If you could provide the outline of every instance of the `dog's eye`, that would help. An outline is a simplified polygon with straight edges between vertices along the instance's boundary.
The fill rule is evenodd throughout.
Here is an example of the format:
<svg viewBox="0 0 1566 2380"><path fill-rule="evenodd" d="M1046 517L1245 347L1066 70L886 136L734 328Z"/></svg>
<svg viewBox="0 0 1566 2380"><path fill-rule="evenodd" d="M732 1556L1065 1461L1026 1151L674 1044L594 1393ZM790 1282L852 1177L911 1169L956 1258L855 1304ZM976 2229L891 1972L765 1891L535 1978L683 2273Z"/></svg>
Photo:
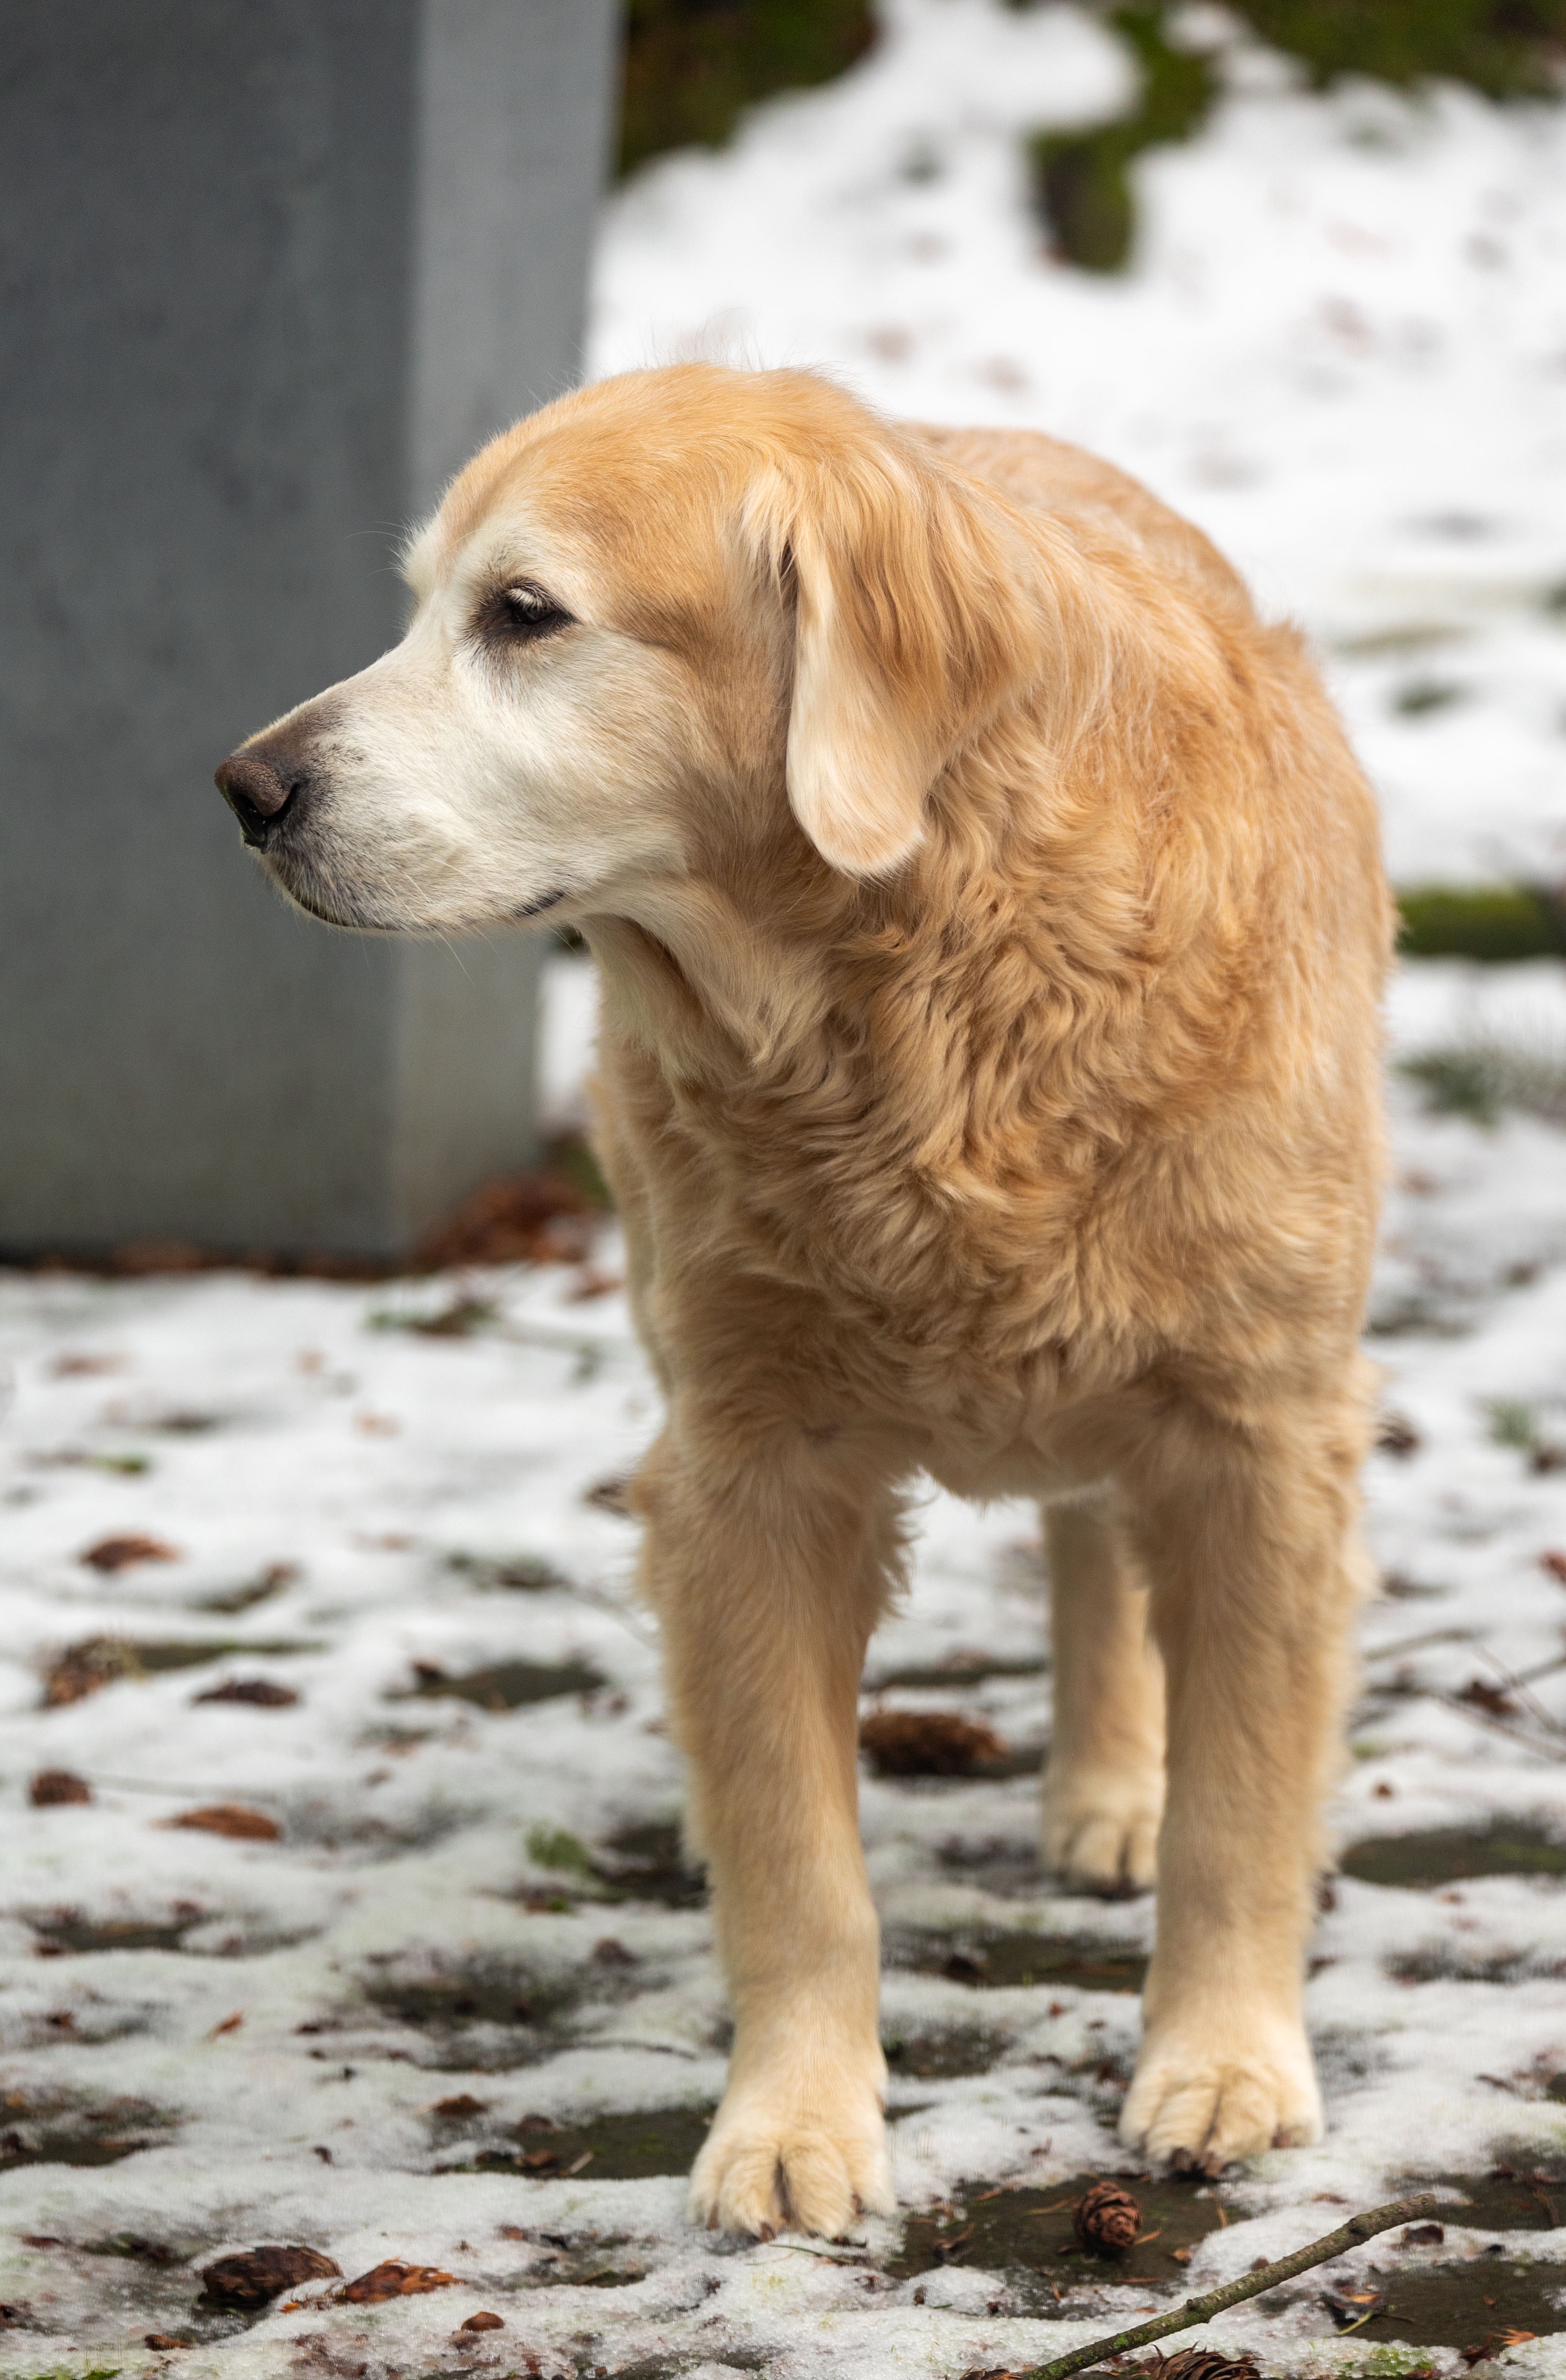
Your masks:
<svg viewBox="0 0 1566 2380"><path fill-rule="evenodd" d="M516 581L499 590L488 609L484 625L492 634L511 640L532 640L573 625L571 616L541 588L531 581Z"/></svg>

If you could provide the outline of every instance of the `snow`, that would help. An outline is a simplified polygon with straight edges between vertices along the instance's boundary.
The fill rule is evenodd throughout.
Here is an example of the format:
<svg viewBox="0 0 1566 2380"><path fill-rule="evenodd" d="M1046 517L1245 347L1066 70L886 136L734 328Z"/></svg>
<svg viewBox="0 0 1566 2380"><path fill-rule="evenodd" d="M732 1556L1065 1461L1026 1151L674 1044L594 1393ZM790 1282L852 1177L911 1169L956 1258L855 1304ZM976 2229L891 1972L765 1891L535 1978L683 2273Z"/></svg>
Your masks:
<svg viewBox="0 0 1566 2380"><path fill-rule="evenodd" d="M706 1907L595 1898L549 1840L562 1828L600 1854L619 1828L676 1816L680 1767L662 1729L656 1641L631 1592L636 1526L590 1491L625 1473L657 1427L657 1398L618 1291L559 1265L367 1286L220 1274L142 1281L0 1274L0 1696L7 1717L0 1951L0 2134L83 2131L94 2110L142 2147L105 2164L29 2163L0 2173L0 2374L164 2369L147 2333L194 2336L174 2367L190 2375L765 2370L789 2380L1020 2366L1116 2325L1147 2291L1105 2286L1098 2308L1043 2322L963 2265L872 2286L853 2251L787 2239L751 2246L687 2229L681 2181L446 2170L516 2143L520 2119L710 2108L721 2087L726 2026ZM1400 878L1560 872L1566 630L1541 597L1566 574L1566 108L1499 111L1454 91L1416 105L1368 90L1313 99L1256 55L1230 61L1231 93L1201 141L1143 164L1143 254L1125 282L1099 285L1050 262L1023 205L1018 134L1114 104L1127 68L1101 30L1071 8L896 0L884 46L835 87L759 111L731 151L656 164L607 211L592 346L599 371L693 348L828 367L895 412L1038 424L1108 451L1197 517L1317 637L1382 799ZM1390 1587L1363 1616L1364 1678L1336 1818L1344 1841L1507 1818L1562 1832L1565 1586L1540 1558L1566 1548L1566 1475L1497 1438L1496 1408L1527 1407L1536 1445L1566 1444L1566 1146L1545 1122L1436 1116L1393 1078L1394 1172L1369 1346L1415 1443L1368 1465L1372 1544ZM1566 1897L1558 1879L1501 1875L1438 1892L1341 1878L1315 1937L1307 2008L1328 2091L1329 2137L1224 2183L1227 2226L1196 2252L1185 2277L1208 2285L1312 2236L1417 2174L1482 2173L1499 2150L1559 2154L1566 2114L1545 2088L1566 2063ZM893 2079L893 2167L904 2208L931 2206L970 2179L1042 2180L1122 2166L1111 2126L1137 2028L1134 1997L1065 1982L987 1989L895 1962L885 1978L886 2031L914 2039L982 2023L983 2071ZM1026 1927L1145 1951L1151 1904L1062 1900L1026 1864L1037 1779L864 1785L864 1833L889 1943ZM1023 1750L1048 1741L1048 1674L965 1675L966 1656L1015 1665L1048 1653L1035 1514L1019 1504L977 1511L929 1495L910 1599L873 1645L868 1694L904 1669L950 1667L950 1682L885 1689L899 1703L984 1717ZM1405 967L1390 1003L1394 1051L1482 1038L1561 1050L1566 968ZM356 2274L388 2256L444 2267L457 2284L378 2308L335 2303L313 2282L253 2323L195 2314L196 2269L220 2252L298 2240ZM1386 2355L1331 2329L1310 2293L1279 2315L1237 2309L1208 2335L1300 2380ZM585 960L547 962L543 1100L552 1124L578 1124L594 993ZM66 1645L102 1636L221 1645L211 1658L42 1708L40 1681ZM504 1661L578 1665L588 1688L501 1713L417 1689L419 1662L455 1674ZM530 2026L489 2007L448 2028L412 2021L419 1992L505 1983L545 2010ZM220 1803L271 1818L277 1840L231 1840L167 1822ZM105 1573L80 1558L111 1536L152 1536L173 1551ZM91 1780L91 1803L30 1807L28 1779L53 1767ZM1539 1708L1499 1718L1464 1693L1531 1672ZM293 1686L288 1707L194 1700L225 1678ZM1463 700L1409 716L1393 707L1416 674L1462 684ZM147 1948L69 1948L115 1924L178 1933ZM1566 2349L1546 2340L1511 2350L1509 2370L1566 2372ZM466 1336L417 1330L467 1299L487 1310ZM1478 2253L1498 2234L1452 2223L1445 2254ZM1566 2229L1525 2234L1530 2252L1566 2265ZM463 2093L484 2104L465 2126L431 2110ZM103 2252L139 2236L172 2260ZM456 2335L484 2307L505 2327Z"/></svg>

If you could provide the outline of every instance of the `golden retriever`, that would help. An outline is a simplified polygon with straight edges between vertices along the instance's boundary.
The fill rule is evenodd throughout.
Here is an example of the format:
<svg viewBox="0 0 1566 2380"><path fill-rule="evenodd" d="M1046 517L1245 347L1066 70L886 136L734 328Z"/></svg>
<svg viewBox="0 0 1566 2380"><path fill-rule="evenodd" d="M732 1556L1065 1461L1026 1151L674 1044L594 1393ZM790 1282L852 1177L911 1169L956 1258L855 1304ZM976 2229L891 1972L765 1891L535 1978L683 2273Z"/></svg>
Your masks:
<svg viewBox="0 0 1566 2380"><path fill-rule="evenodd" d="M1367 1378L1356 1351L1382 1171L1378 1002L1390 939L1374 807L1296 634L1264 623L1208 541L1119 472L1040 435L892 426L819 377L685 366L593 385L526 419L476 457L410 549L414 619L398 648L246 744L218 779L275 882L311 913L347 928L446 933L540 916L583 929L602 973L601 1149L626 1231L636 1315L667 1402L665 1425L637 1479L645 1590L661 1617L670 1694L736 2025L729 2082L690 2184L698 2219L768 2236L780 2224L830 2234L892 2200L883 2139L876 1918L857 1834L856 1714L866 1643L899 1583L905 1485L921 1472L971 1498L1034 1494L1045 1504L1055 1645L1054 1734L1042 1809L1046 1859L1079 1888L1159 1883L1158 1930L1122 2136L1144 2155L1204 2168L1317 2134L1321 2107L1302 2019L1302 1965L1364 1564L1355 1535Z"/></svg>

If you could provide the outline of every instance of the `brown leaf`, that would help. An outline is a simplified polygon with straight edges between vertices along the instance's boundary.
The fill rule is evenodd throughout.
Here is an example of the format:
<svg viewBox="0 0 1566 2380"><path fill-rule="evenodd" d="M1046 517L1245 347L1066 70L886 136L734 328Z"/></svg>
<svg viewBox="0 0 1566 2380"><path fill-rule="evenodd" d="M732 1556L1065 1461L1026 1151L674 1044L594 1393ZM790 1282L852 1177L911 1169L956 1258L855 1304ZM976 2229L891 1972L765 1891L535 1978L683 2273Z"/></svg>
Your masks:
<svg viewBox="0 0 1566 2380"><path fill-rule="evenodd" d="M919 1712L880 1709L869 1714L860 1725L859 1741L878 1776L969 1775L1006 1759L1010 1747L993 1730L953 1711Z"/></svg>
<svg viewBox="0 0 1566 2380"><path fill-rule="evenodd" d="M595 1962L609 1967L630 1967L638 1963L637 1956L615 1937L604 1937L596 1943L591 1955Z"/></svg>
<svg viewBox="0 0 1566 2380"><path fill-rule="evenodd" d="M72 1772L62 1769L45 1769L34 1775L30 1783L30 1802L33 1807L91 1803L93 1797L91 1787L85 1780Z"/></svg>
<svg viewBox="0 0 1566 2380"><path fill-rule="evenodd" d="M149 2348L157 2350L170 2350L185 2349L194 2344L193 2339L161 2332L153 2332L145 2335L143 2343Z"/></svg>
<svg viewBox="0 0 1566 2380"><path fill-rule="evenodd" d="M272 1817L235 1803L201 1806L160 1823L168 1828L209 1832L235 1840L276 1840L282 1830Z"/></svg>
<svg viewBox="0 0 1566 2380"><path fill-rule="evenodd" d="M1387 2301L1385 2292L1371 2287L1345 2286L1323 2291L1320 2301L1339 2328L1347 2328L1371 2317L1384 2309Z"/></svg>
<svg viewBox="0 0 1566 2380"><path fill-rule="evenodd" d="M344 2301L378 2303L404 2295L425 2293L456 2284L456 2277L448 2272L431 2266L411 2265L396 2260L386 2260L346 2284L339 2295Z"/></svg>
<svg viewBox="0 0 1566 2380"><path fill-rule="evenodd" d="M502 2317L490 2311L480 2311L468 2317L458 2326L461 2332L483 2332L496 2329L505 2326Z"/></svg>
<svg viewBox="0 0 1566 2380"><path fill-rule="evenodd" d="M444 2098L434 2105L431 2112L442 2118L460 2119L477 2116L487 2112L488 2103L481 2102L470 2094L463 2093Z"/></svg>
<svg viewBox="0 0 1566 2380"><path fill-rule="evenodd" d="M241 2308L257 2308L285 2290L310 2279L341 2277L341 2266L308 2245L272 2245L218 2258L202 2273L202 2294L216 2303Z"/></svg>
<svg viewBox="0 0 1566 2380"><path fill-rule="evenodd" d="M22 2235L22 2244L35 2250L43 2250L60 2247L66 2244L63 2239L54 2235Z"/></svg>
<svg viewBox="0 0 1566 2380"><path fill-rule="evenodd" d="M1399 2244L1405 2247L1443 2244L1445 2236L1443 2226L1438 2222L1428 2221L1407 2226L1402 2231Z"/></svg>
<svg viewBox="0 0 1566 2380"><path fill-rule="evenodd" d="M142 1534L127 1534L106 1537L85 1550L79 1559L84 1563L108 1575L142 1562L176 1560L182 1558L178 1548L157 1537Z"/></svg>
<svg viewBox="0 0 1566 2380"><path fill-rule="evenodd" d="M192 1697L195 1704L244 1704L260 1707L277 1708L294 1706L299 1701L298 1690L272 1681L260 1679L230 1679Z"/></svg>
<svg viewBox="0 0 1566 2380"><path fill-rule="evenodd" d="M1566 1552L1552 1549L1545 1551L1539 1558L1541 1567L1560 1583L1566 1585Z"/></svg>
<svg viewBox="0 0 1566 2380"><path fill-rule="evenodd" d="M207 2036L209 2040L234 2033L242 2026L244 2020L243 2010L235 2010L211 2029Z"/></svg>

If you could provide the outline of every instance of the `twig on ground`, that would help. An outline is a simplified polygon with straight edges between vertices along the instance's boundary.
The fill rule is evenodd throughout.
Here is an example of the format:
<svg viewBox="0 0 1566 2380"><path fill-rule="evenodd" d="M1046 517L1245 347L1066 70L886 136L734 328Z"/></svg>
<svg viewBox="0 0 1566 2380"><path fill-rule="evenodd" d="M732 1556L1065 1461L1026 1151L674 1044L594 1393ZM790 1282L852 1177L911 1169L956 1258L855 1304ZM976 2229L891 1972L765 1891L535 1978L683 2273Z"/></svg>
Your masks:
<svg viewBox="0 0 1566 2380"><path fill-rule="evenodd" d="M1391 2227L1432 2216L1439 2203L1433 2193L1418 2193L1355 2216L1338 2229L1283 2258L1269 2264L1186 2303L1171 2313L1134 2328L1094 2341L1042 2366L1032 2367L1013 2375L1013 2380L1063 2380L1103 2361L1196 2325L1303 2272L1342 2254Z"/></svg>

